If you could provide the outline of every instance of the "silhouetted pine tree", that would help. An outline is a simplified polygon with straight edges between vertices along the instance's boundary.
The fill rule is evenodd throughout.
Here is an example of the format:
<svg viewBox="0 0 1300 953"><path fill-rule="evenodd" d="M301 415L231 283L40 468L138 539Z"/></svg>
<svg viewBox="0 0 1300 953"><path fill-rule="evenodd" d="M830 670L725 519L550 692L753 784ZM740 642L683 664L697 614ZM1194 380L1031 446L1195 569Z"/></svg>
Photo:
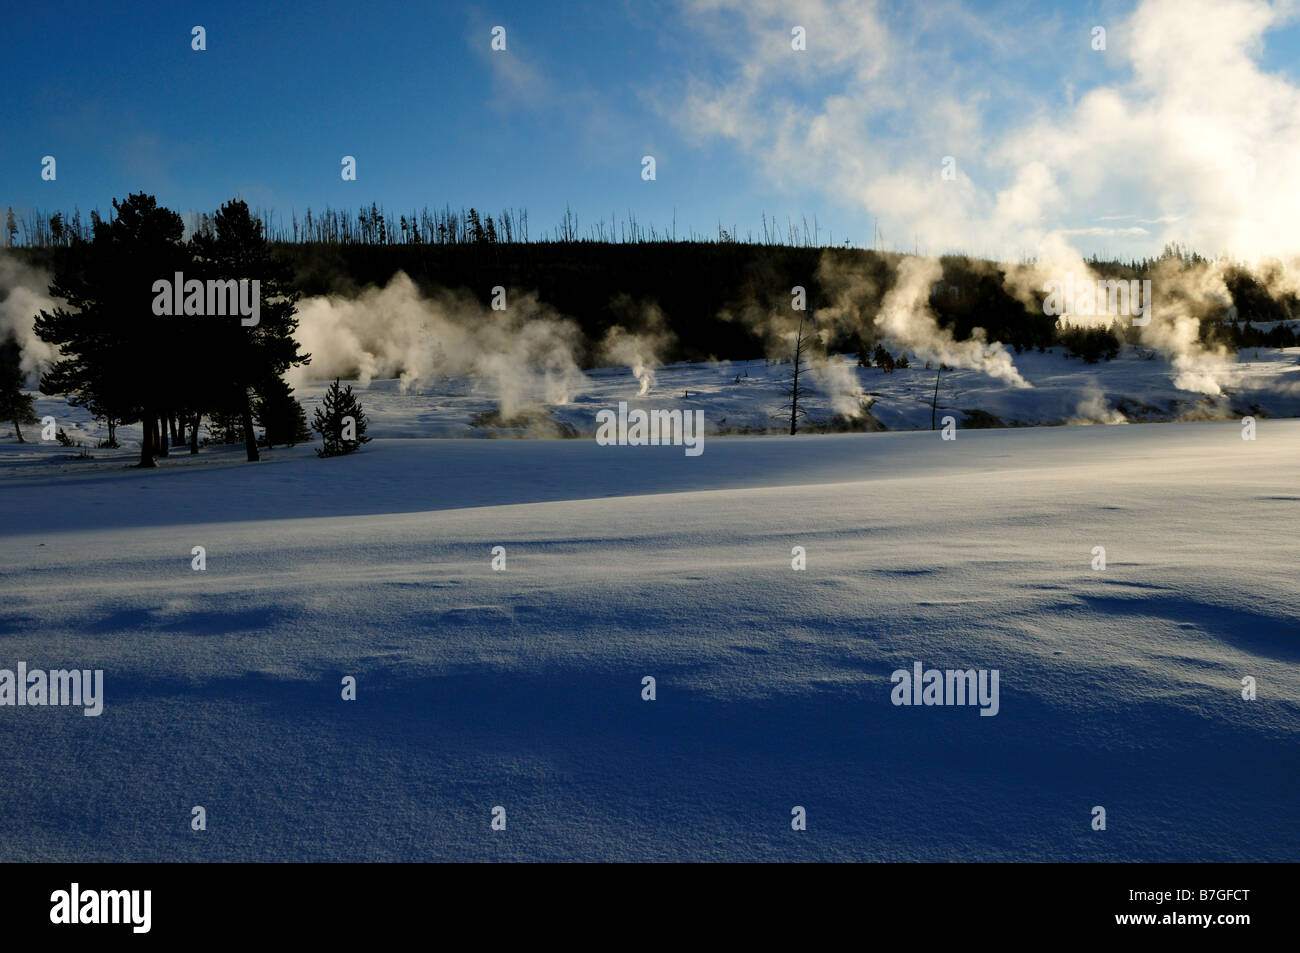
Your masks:
<svg viewBox="0 0 1300 953"><path fill-rule="evenodd" d="M225 203L212 217L212 234L198 234L190 240L196 268L203 278L260 281L259 324L244 327L238 317L210 317L204 324L207 334L205 361L208 373L196 384L212 403L193 400L187 406L203 406L239 414L248 460L257 461L258 454L249 393L295 365L308 363L311 356L300 352L293 334L297 327L296 305L299 295L292 287L292 270L274 254L265 237L262 222L251 215L245 202L238 200Z"/></svg>
<svg viewBox="0 0 1300 953"><path fill-rule="evenodd" d="M336 379L330 386L323 399L322 404L315 412L312 429L321 434L324 445L323 449L317 449L318 456L326 457L351 453L358 449L360 445L371 440L365 434L367 421L362 406L353 394L350 386L340 388L340 380ZM351 418L352 426L348 427L347 418Z"/></svg>
<svg viewBox="0 0 1300 953"><path fill-rule="evenodd" d="M227 445L245 443L245 438L241 415L238 411L216 410L208 414L208 422L206 428L208 436L203 440L204 445Z"/></svg>
<svg viewBox="0 0 1300 953"><path fill-rule="evenodd" d="M58 346L62 356L41 380L42 393L65 393L97 414L125 423L142 421L141 467L154 467L154 456L166 454L159 433L159 420L179 405L178 389L188 370L178 355L191 355L190 327L175 318L153 314L154 281L184 270L191 260L182 241L183 222L175 212L158 206L154 197L139 192L112 203L116 214L109 222L92 215L94 237L87 243L76 237L57 259L50 294L66 300L67 306L39 314L33 325L41 340Z"/></svg>
<svg viewBox="0 0 1300 953"><path fill-rule="evenodd" d="M16 342L7 339L0 347L0 421L12 422L19 443L25 442L19 424L34 424L40 422L34 411L34 397L22 393L23 379L20 367L20 354Z"/></svg>
<svg viewBox="0 0 1300 953"><path fill-rule="evenodd" d="M307 442L313 439L302 404L293 396L293 390L281 377L275 376L264 384L254 404L257 423L264 428L264 441L267 447L271 448L278 444L292 446L300 442Z"/></svg>

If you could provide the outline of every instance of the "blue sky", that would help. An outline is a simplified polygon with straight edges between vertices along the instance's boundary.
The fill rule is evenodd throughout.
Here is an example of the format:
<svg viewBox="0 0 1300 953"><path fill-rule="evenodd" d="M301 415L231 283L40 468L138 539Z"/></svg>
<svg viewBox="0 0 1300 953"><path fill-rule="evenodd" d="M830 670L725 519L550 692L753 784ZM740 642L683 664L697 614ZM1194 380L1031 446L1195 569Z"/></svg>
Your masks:
<svg viewBox="0 0 1300 953"><path fill-rule="evenodd" d="M642 223L715 234L718 222L758 230L760 214L814 218L839 241L870 244L876 218L887 221L892 245L910 248L911 215L929 247L949 239L930 202L892 204L877 186L890 175L938 168L941 152L951 147L969 181L963 216L991 216L997 195L1024 171L995 150L1016 127L1044 115L1068 129L1069 109L1092 88L1129 83L1132 63L1088 49L1089 28L1107 23L1116 50L1118 28L1134 4L939 3L933 4L756 3L713 9L710 0L683 3L327 3L310 5L139 3L122 12L98 3L8 5L3 16L7 47L0 71L8 102L0 123L0 203L18 208L105 210L113 197L144 189L179 211L211 209L234 194L286 216L294 208L383 204L393 215L421 205L527 208L534 237L553 226L570 204L583 222L633 213ZM1044 158L1068 195L1037 215L1045 228L1088 229L1098 220L1194 215L1172 197L1151 203L1139 181L1103 193L1111 207L1074 190L1090 178L1078 157ZM804 164L798 146L835 96L862 97L863 128ZM1292 19L1250 52L1260 72L1296 85L1298 33ZM788 74L752 66L789 43L788 24L810 24L808 49ZM957 146L946 146L942 121L916 108L950 96L974 126ZM1086 249L1156 243L1168 234L1110 234L1081 238ZM719 135L706 104L727 103L728 90L740 97L735 130ZM889 31L887 76L869 75L872 37ZM782 155L773 158L765 143L788 118ZM58 159L57 181L41 181L40 160L47 153ZM489 51L491 26L507 27L507 51ZM357 157L357 182L340 180L343 155ZM207 51L191 50L191 27L206 27ZM642 181L640 158L655 155L657 179ZM1124 94L1139 117L1145 90ZM969 248L969 232L950 239Z"/></svg>

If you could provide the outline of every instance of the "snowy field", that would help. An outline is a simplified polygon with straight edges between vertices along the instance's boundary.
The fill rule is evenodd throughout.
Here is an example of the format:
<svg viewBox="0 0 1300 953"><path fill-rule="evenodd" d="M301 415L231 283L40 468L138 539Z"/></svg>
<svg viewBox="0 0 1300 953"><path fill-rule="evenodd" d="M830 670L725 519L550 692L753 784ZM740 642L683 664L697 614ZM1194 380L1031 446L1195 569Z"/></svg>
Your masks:
<svg viewBox="0 0 1300 953"><path fill-rule="evenodd" d="M939 374L920 361L890 374L876 367L857 367L854 355L834 357L829 365L807 372L806 429L845 429L930 430L933 400L937 424L947 414L964 426L970 411L981 411L1007 426L1142 422L1300 416L1300 348L1245 350L1237 362L1198 367L1222 384L1219 394L1204 394L1175 387L1179 371L1163 359L1144 359L1138 351L1127 348L1117 360L1090 365L1056 350L1015 355L1015 367L1032 386L1019 389L973 369L959 368ZM394 379L351 381L372 421L372 437L593 436L596 411L627 401L632 408L702 410L707 434L779 433L789 425L772 416L788 408L789 365L760 361L675 364L656 368L646 396L638 396L640 385L628 367L589 370L575 389L565 385L567 402L547 402L547 380L539 374L522 374L508 385L465 377L405 382ZM107 435L102 425L61 399L37 395L36 413L54 416L69 437L91 448ZM310 419L327 383L307 380L296 387ZM530 409L503 425L492 417L508 402L502 391L510 389L512 401ZM0 427L0 454L14 454L11 428ZM139 426L121 428L121 440L138 446ZM842 415L865 408L868 415L847 423Z"/></svg>
<svg viewBox="0 0 1300 953"><path fill-rule="evenodd" d="M236 448L173 456L153 471L127 470L133 447L76 462L59 446L0 444L0 667L104 669L104 714L57 707L0 707L0 860L65 860L1242 860L1300 860L1300 621L1295 607L1300 549L1300 420L1261 419L1253 443L1237 421L960 431L950 443L929 432L710 438L696 459L676 447L598 447L593 440L424 439L414 433L467 432L458 399L400 394L390 381L362 391L376 440L352 457L319 461L309 447L273 451L251 466ZM999 670L1000 709L892 705L891 672L923 667ZM710 434L736 373L762 374L763 364L661 371L656 388L708 393ZM929 405L905 400L906 374L874 371L880 420L929 427ZM629 393L627 371L605 392L597 381L568 413L575 422ZM1014 406L958 398L951 403L1014 418ZM1122 374L1124 362L1090 368L1073 361L1071 374ZM194 805L206 808L207 831L189 829ZM357 701L341 700L341 679L357 678ZM792 807L806 808L807 831L791 830ZM206 547L206 571L191 570L192 547ZM1242 700L1242 677L1257 679L1258 699ZM506 830L490 829L493 807L506 808ZM492 546L505 547L506 570L492 570ZM807 570L791 570L794 546L806 549ZM658 680L655 701L641 699L645 675ZM1092 830L1093 807L1106 808L1107 829ZM1106 568L1093 569L1095 546L1106 547Z"/></svg>

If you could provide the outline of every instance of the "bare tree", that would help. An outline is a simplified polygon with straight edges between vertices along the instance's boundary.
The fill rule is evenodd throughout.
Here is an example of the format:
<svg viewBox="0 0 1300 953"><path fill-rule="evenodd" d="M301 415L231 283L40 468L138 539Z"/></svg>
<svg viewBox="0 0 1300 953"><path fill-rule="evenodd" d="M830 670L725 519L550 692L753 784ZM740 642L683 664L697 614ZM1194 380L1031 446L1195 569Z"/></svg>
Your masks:
<svg viewBox="0 0 1300 953"><path fill-rule="evenodd" d="M941 362L937 373L934 394L932 400L932 432L935 428L936 423L937 401L940 378L945 365Z"/></svg>
<svg viewBox="0 0 1300 953"><path fill-rule="evenodd" d="M934 392L932 399L932 421L931 430L936 429L937 404L940 387L941 374L945 371L951 372L953 370L941 361L936 376L936 380ZM954 400L960 398L963 392L959 390L952 384L951 379L945 396L950 400Z"/></svg>
<svg viewBox="0 0 1300 953"><path fill-rule="evenodd" d="M800 322L796 335L794 349L792 355L792 372L790 380L783 386L783 393L790 398L790 408L788 412L783 412L773 415L779 418L790 417L790 435L797 434L798 420L807 414L799 405L801 399L807 396L808 388L800 379L802 373L805 369L806 353L809 346L809 339L804 335L805 318L801 312Z"/></svg>

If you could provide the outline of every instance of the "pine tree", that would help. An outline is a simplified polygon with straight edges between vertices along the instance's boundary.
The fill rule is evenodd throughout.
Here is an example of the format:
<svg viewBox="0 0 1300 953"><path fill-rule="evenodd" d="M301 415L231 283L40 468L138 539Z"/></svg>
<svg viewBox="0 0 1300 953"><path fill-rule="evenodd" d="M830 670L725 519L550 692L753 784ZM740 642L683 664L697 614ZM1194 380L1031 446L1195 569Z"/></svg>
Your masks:
<svg viewBox="0 0 1300 953"><path fill-rule="evenodd" d="M264 428L264 442L269 449L277 444L291 446L313 439L302 404L293 396L293 390L280 376L274 376L263 385L254 404L254 411L257 423Z"/></svg>
<svg viewBox="0 0 1300 953"><path fill-rule="evenodd" d="M17 438L20 443L25 442L19 424L34 424L40 422L34 411L34 397L22 393L23 379L20 367L17 343L11 340L0 346L0 421L9 422L13 424Z"/></svg>
<svg viewBox="0 0 1300 953"><path fill-rule="evenodd" d="M266 238L262 221L252 215L242 199L225 203L212 217L212 233L194 236L189 246L195 260L195 269L208 278L259 280L260 284L259 324L247 328L239 322L220 318L206 322L206 374L194 374L197 391L203 392L208 401L192 398L186 403L239 414L249 462L259 459L248 393L293 366L309 362L310 355L300 353L294 333L297 327L296 304L300 294L292 288L292 269L276 255Z"/></svg>
<svg viewBox="0 0 1300 953"><path fill-rule="evenodd" d="M316 451L318 456L325 457L347 454L356 451L360 445L371 440L365 434L367 421L362 406L353 394L350 384L345 388L340 388L340 380L336 379L330 386L323 399L322 404L315 412L312 429L320 433L325 447Z"/></svg>
<svg viewBox="0 0 1300 953"><path fill-rule="evenodd" d="M175 357L188 353L188 325L155 315L153 284L160 277L187 270L190 259L182 240L184 223L178 214L157 204L155 197L138 193L113 202L115 217L107 221L93 215L93 238L90 242L76 241L57 259L50 295L68 303L36 317L33 328L42 340L58 346L62 355L41 379L41 392L70 394L70 403L86 406L95 414L124 423L142 421L140 467L153 467L166 448L157 434L157 422L179 404L181 387L191 369Z"/></svg>
<svg viewBox="0 0 1300 953"><path fill-rule="evenodd" d="M245 440L241 413L236 410L215 410L208 414L208 423L206 428L208 436L203 441L204 445L221 445L244 444Z"/></svg>
<svg viewBox="0 0 1300 953"><path fill-rule="evenodd" d="M484 230L478 212L472 207L467 214L466 219L466 231L470 240L476 243L480 243L484 241Z"/></svg>

